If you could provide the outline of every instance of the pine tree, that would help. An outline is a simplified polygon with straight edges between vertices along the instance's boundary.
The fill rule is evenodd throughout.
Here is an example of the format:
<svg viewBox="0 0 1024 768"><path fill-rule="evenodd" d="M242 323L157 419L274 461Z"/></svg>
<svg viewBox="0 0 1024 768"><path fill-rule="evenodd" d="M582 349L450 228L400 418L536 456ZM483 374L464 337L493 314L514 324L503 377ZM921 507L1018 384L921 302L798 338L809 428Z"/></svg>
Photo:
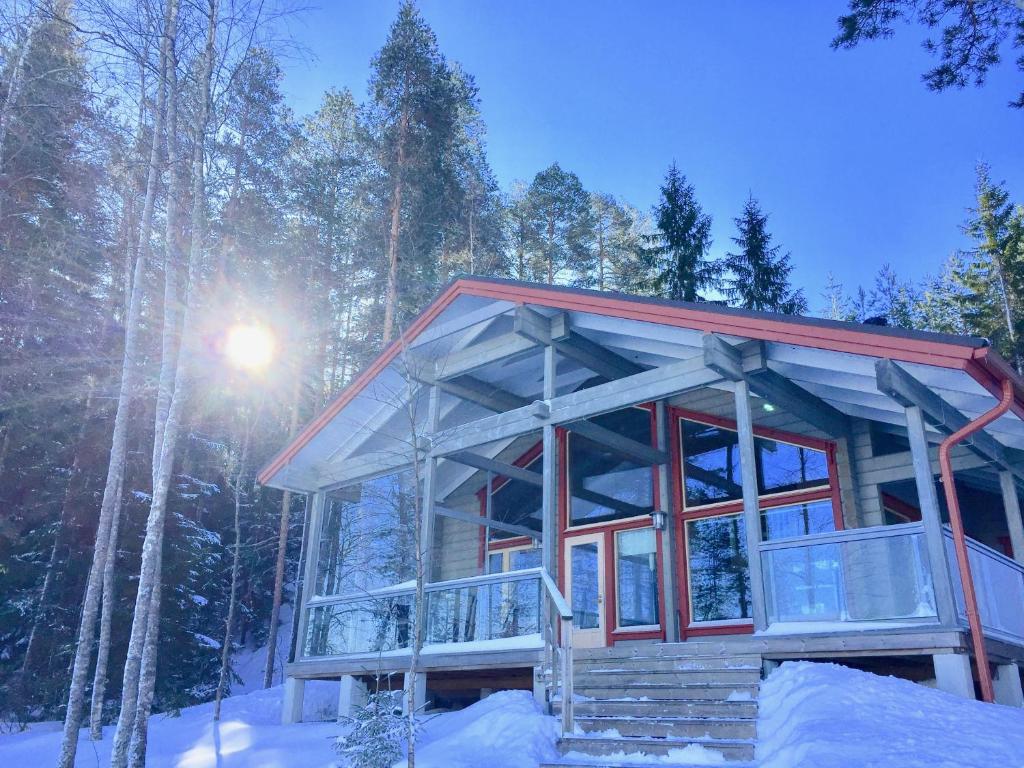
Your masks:
<svg viewBox="0 0 1024 768"><path fill-rule="evenodd" d="M745 309L792 314L801 314L807 311L807 302L801 290L792 288L790 281L792 266L789 253L781 254L781 246L772 244L772 236L767 229L767 214L763 213L758 201L750 196L746 202L741 216L734 219L739 234L731 239L741 250L726 255L723 265L729 273L724 282L724 292L733 303Z"/></svg>
<svg viewBox="0 0 1024 768"><path fill-rule="evenodd" d="M459 135L461 109L475 109L476 89L470 78L456 75L439 49L436 37L413 3L404 1L383 47L374 58L370 83L371 98L368 128L377 152L381 182L381 196L386 208L382 342L390 341L401 322L433 292L437 284L437 264L434 259L442 241L444 227L452 216L453 164L448 161Z"/></svg>
<svg viewBox="0 0 1024 768"><path fill-rule="evenodd" d="M673 162L661 188L661 199L653 210L657 232L650 237L646 253L654 272L654 289L666 298L693 302L704 299L700 292L718 287L722 267L709 258L711 217L704 213L696 198L694 188Z"/></svg>
<svg viewBox="0 0 1024 768"><path fill-rule="evenodd" d="M594 220L590 205L590 198L576 174L562 169L557 162L535 176L526 193L530 227L536 236L536 249L534 253L533 270L534 279L550 284L565 282L587 284L593 263Z"/></svg>

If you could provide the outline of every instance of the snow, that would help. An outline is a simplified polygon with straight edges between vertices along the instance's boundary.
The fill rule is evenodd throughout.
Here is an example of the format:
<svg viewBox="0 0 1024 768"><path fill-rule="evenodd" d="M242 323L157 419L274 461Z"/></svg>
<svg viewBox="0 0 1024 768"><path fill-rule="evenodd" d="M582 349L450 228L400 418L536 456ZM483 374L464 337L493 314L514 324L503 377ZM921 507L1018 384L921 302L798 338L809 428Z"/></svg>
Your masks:
<svg viewBox="0 0 1024 768"><path fill-rule="evenodd" d="M335 722L338 684L327 681L307 681L305 688L304 719L329 717L331 722L308 722L286 726L279 725L283 693L282 686L224 699L220 724L212 722L212 702L182 710L181 717L157 716L151 717L147 768L294 768L345 768L333 746L338 736L344 732L344 726ZM421 768L536 768L540 762L557 759L555 719L543 714L529 691L505 691L494 694L464 710L425 718L418 741L416 765ZM54 765L58 759L60 739L60 723L40 723L21 733L0 735L0 766ZM114 727L106 727L103 742L90 742L86 728L81 731L76 768L90 768L108 764Z"/></svg>
<svg viewBox="0 0 1024 768"><path fill-rule="evenodd" d="M1020 768L1024 765L1024 710L968 700L901 679L878 676L836 665L806 662L786 662L761 687L757 756L760 768L794 768L801 765L817 768L986 768L993 766Z"/></svg>
<svg viewBox="0 0 1024 768"><path fill-rule="evenodd" d="M767 629L757 632L754 636L805 634L830 634L869 631L874 630L889 630L905 628L922 628L922 622L902 622L884 621L880 622L864 621L792 621L790 622L774 622ZM934 617L934 611L930 609L925 609L931 611L921 615Z"/></svg>
<svg viewBox="0 0 1024 768"><path fill-rule="evenodd" d="M603 755L598 758L578 751L568 751L563 758L564 762L589 763L598 766L606 766L611 763L633 766L646 765L669 765L675 768L710 765L723 765L727 762L722 754L697 744L690 744L685 747L669 749L665 755L653 755L642 753L627 753L620 751Z"/></svg>
<svg viewBox="0 0 1024 768"><path fill-rule="evenodd" d="M426 644L422 647L421 654L433 654L451 652L463 653L467 652L524 649L543 649L543 639L539 633L533 633L514 637L440 644Z"/></svg>
<svg viewBox="0 0 1024 768"><path fill-rule="evenodd" d="M426 721L421 732L415 763L418 768L536 768L540 762L557 760L558 754L555 744L559 729L554 718L544 715L530 692L524 691L500 691L463 710L437 716Z"/></svg>

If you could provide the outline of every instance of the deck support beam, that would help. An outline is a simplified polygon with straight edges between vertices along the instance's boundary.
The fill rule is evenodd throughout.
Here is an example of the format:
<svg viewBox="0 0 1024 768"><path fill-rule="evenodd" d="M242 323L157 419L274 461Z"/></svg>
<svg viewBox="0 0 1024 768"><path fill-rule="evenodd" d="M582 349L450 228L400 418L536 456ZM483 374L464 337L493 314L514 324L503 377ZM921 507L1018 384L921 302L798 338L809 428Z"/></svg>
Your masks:
<svg viewBox="0 0 1024 768"><path fill-rule="evenodd" d="M970 657L966 654L956 653L933 654L933 663L937 688L946 692L969 699L975 699L975 691L971 668Z"/></svg>
<svg viewBox="0 0 1024 768"><path fill-rule="evenodd" d="M1007 524L1014 560L1019 563L1024 563L1024 523L1022 519L1020 506L1014 476L1008 471L1003 470L999 474L1000 483L1004 508L1007 520Z"/></svg>
<svg viewBox="0 0 1024 768"><path fill-rule="evenodd" d="M997 665L993 683L996 703L1016 707L1024 707L1024 691L1022 687L1020 667L1014 663Z"/></svg>
<svg viewBox="0 0 1024 768"><path fill-rule="evenodd" d="M368 692L366 685L365 685L352 675L342 675L339 684L338 706L337 717L339 722L354 716L357 708L366 705Z"/></svg>
<svg viewBox="0 0 1024 768"><path fill-rule="evenodd" d="M285 678L283 703L281 721L282 725L290 725L302 722L303 711L305 679L292 677Z"/></svg>
<svg viewBox="0 0 1024 768"><path fill-rule="evenodd" d="M931 464L923 414L918 406L905 407L905 415L917 493L921 511L928 560L939 623L944 626L957 626L959 622L954 600L952 575L946 551L944 534L938 498Z"/></svg>

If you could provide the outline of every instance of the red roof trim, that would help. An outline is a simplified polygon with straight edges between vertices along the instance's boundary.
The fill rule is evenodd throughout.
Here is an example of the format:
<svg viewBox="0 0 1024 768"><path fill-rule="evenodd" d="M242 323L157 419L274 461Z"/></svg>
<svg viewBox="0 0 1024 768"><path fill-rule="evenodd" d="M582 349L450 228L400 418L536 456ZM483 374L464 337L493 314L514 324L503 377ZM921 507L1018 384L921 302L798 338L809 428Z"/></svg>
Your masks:
<svg viewBox="0 0 1024 768"><path fill-rule="evenodd" d="M292 459L343 408L455 299L463 295L584 312L708 332L714 332L819 349L889 358L900 361L964 370L990 391L998 393L999 383L1006 378L1013 379L1018 392L1014 407L1015 412L1024 419L1024 386L1006 363L988 347L978 348L967 343L960 345L953 342L883 335L853 327L834 327L797 323L767 315L763 317L724 313L685 306L631 300L618 295L576 292L528 284L461 278L451 284L333 401L313 420L259 473L258 480L265 484Z"/></svg>

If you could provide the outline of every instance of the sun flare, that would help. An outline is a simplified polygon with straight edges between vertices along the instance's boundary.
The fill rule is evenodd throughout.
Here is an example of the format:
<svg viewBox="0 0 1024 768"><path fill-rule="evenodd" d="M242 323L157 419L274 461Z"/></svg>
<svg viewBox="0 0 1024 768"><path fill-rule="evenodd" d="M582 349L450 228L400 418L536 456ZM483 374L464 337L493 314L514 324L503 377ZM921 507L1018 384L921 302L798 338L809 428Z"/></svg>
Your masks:
<svg viewBox="0 0 1024 768"><path fill-rule="evenodd" d="M275 348L275 341L271 332L263 326L248 324L237 324L228 329L225 346L225 351L228 359L235 367L252 371L259 371L265 369L272 360Z"/></svg>

